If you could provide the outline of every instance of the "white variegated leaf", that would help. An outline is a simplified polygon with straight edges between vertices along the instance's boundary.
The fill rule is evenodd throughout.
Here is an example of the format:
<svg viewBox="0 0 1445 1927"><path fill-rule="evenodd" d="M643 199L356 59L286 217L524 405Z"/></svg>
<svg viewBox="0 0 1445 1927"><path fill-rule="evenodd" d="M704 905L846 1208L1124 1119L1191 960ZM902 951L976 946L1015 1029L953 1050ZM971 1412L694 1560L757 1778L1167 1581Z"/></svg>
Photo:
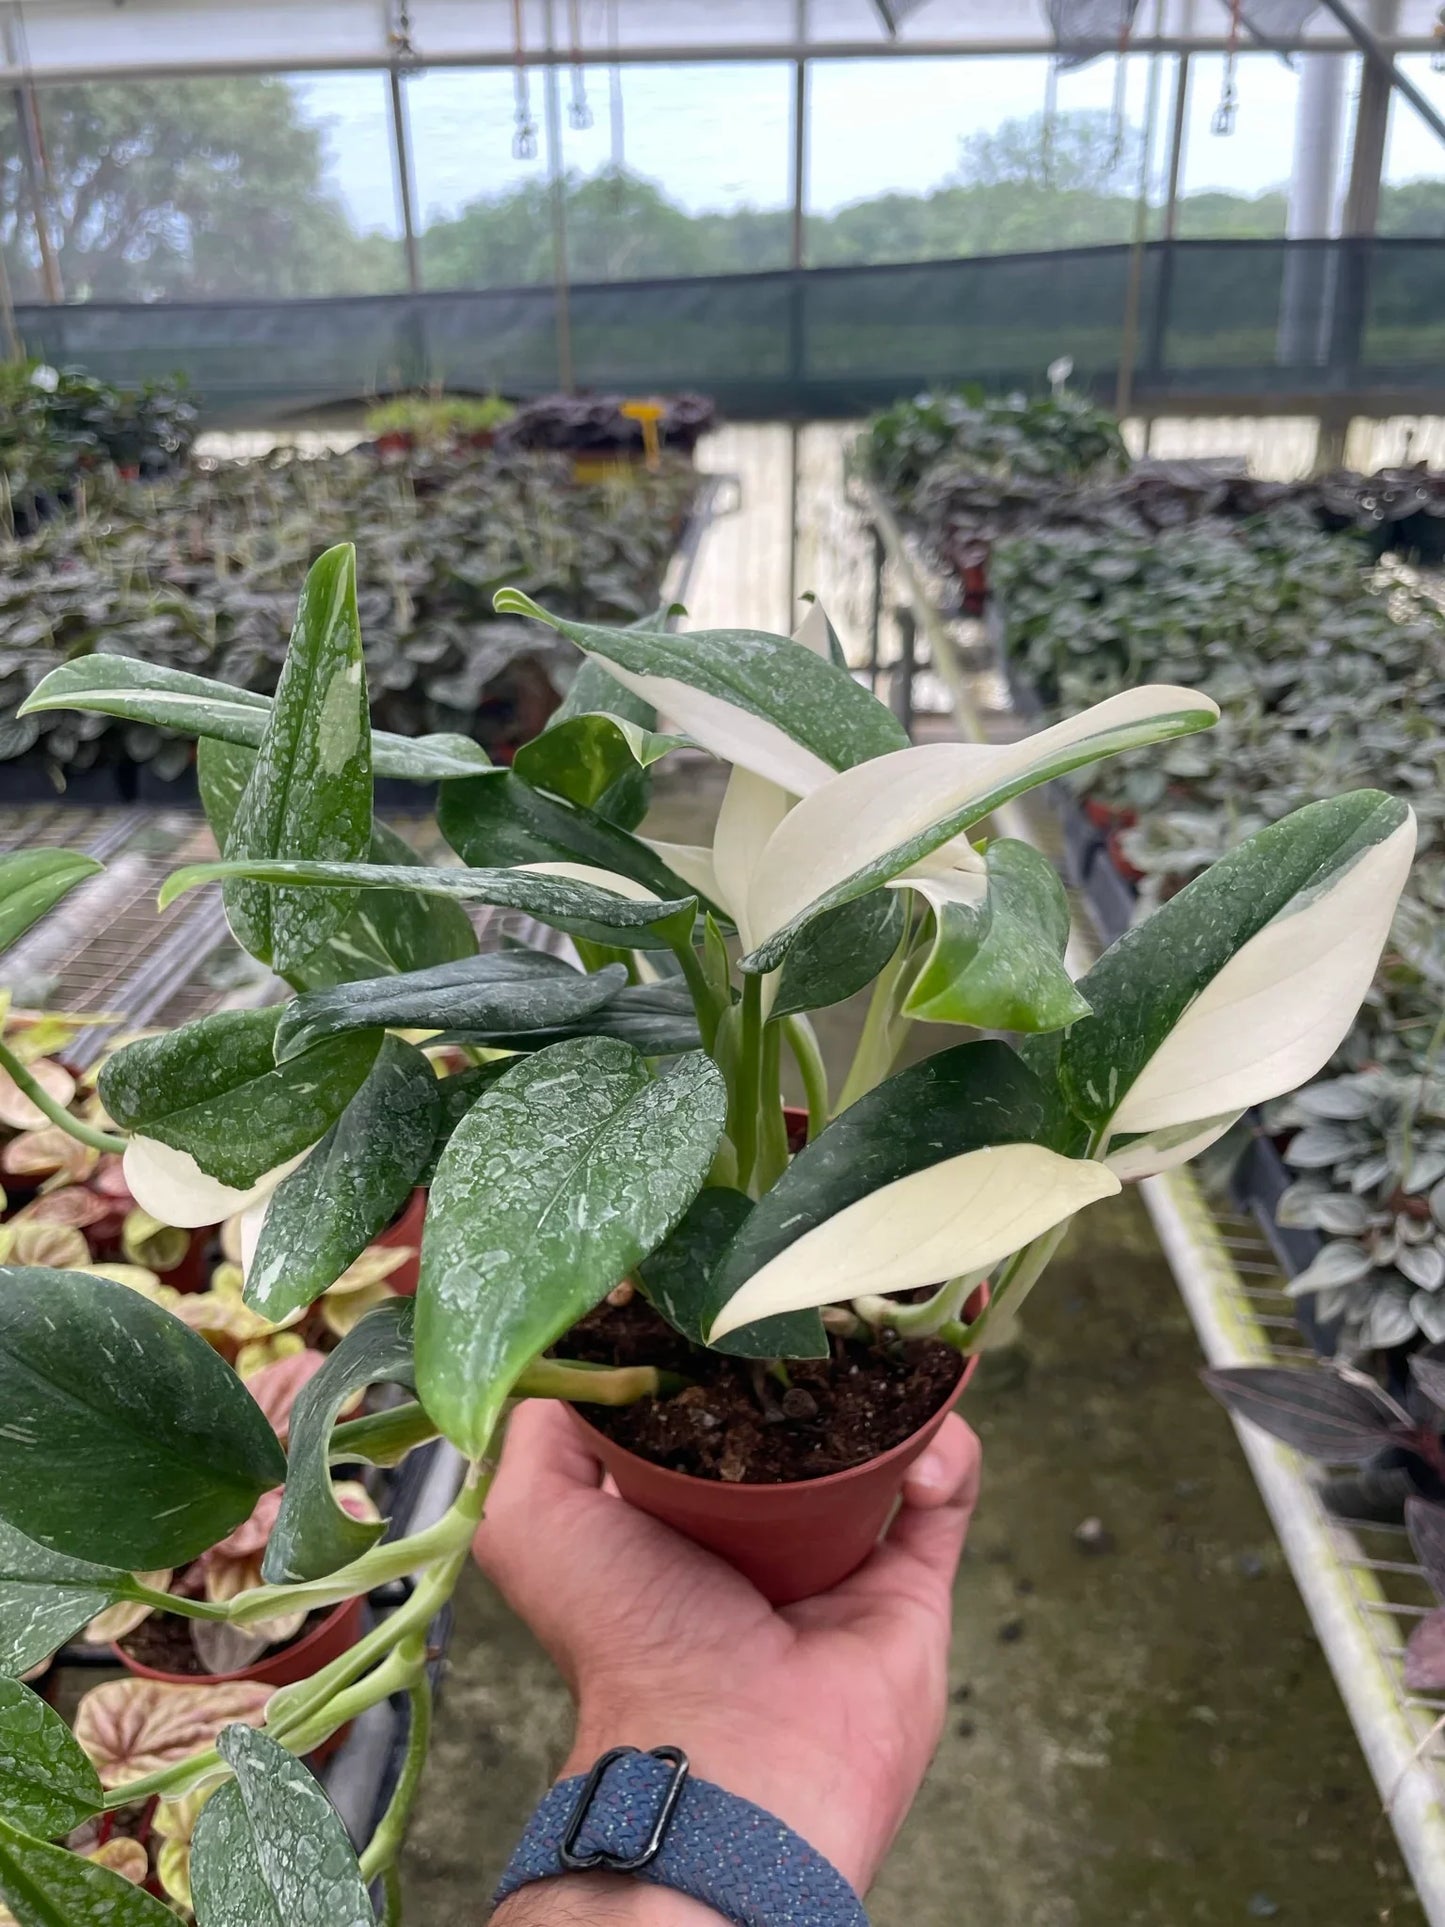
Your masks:
<svg viewBox="0 0 1445 1927"><path fill-rule="evenodd" d="M206 1174L189 1153L142 1135L133 1135L128 1142L123 1161L125 1180L138 1205L164 1224L185 1228L197 1228L220 1223L264 1199L308 1156L310 1148L264 1174L251 1189L241 1191Z"/></svg>
<svg viewBox="0 0 1445 1927"><path fill-rule="evenodd" d="M1347 1032L1373 977L1415 849L1415 820L1410 814L1391 834L1365 849L1323 887L1289 907L1242 946L1195 998L1137 1077L1113 1116L1113 1132L1147 1132L1263 1102L1317 1076Z"/></svg>
<svg viewBox="0 0 1445 1927"><path fill-rule="evenodd" d="M1210 726L1219 712L1209 697L1162 684L1121 693L1068 720L1008 746L937 742L874 757L812 788L771 837L756 871L749 899L748 922L757 935L756 969L773 969L804 920L902 874L1015 795L1101 757Z"/></svg>
<svg viewBox="0 0 1445 1927"><path fill-rule="evenodd" d="M759 1319L872 1294L892 1294L966 1273L982 1272L1091 1203L1120 1190L1119 1179L1102 1164L1065 1157L1034 1143L1015 1143L977 1149L914 1172L863 1197L804 1234L757 1271L730 1298L709 1331L710 1343Z"/></svg>

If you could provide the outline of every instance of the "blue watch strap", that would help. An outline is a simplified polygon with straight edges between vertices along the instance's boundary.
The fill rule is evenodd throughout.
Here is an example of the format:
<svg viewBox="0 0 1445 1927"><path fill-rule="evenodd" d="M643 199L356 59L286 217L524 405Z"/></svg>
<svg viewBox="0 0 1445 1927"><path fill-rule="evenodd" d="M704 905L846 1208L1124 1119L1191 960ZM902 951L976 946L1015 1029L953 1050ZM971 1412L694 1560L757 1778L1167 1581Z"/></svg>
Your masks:
<svg viewBox="0 0 1445 1927"><path fill-rule="evenodd" d="M601 1757L591 1774L556 1783L537 1808L496 1892L494 1906L528 1883L584 1868L625 1872L696 1899L739 1927L867 1927L867 1916L855 1892L836 1868L777 1818L746 1800L690 1776L685 1756L672 1747L648 1753L621 1747Z"/></svg>

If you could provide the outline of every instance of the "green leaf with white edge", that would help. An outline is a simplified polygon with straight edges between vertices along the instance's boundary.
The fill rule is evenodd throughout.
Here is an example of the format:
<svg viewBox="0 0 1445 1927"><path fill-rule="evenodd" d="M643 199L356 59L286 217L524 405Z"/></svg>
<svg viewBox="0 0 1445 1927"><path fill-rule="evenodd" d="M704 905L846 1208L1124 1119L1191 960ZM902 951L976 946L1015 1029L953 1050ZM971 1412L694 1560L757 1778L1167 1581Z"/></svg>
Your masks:
<svg viewBox="0 0 1445 1927"><path fill-rule="evenodd" d="M159 664L97 652L64 664L49 673L27 699L19 714L72 710L109 715L203 738L210 737L258 749L265 734L273 704L273 698ZM493 767L481 746L455 733L441 733L410 738L376 730L372 736L372 767L375 776L425 784L480 774Z"/></svg>
<svg viewBox="0 0 1445 1927"><path fill-rule="evenodd" d="M419 1397L444 1434L471 1457L483 1453L511 1387L523 1369L663 1241L703 1184L725 1124L727 1091L716 1066L701 1051L682 1058L668 1074L654 1080L640 1055L610 1038L564 1042L525 1060L484 1091L455 1132L437 1167L423 1240L417 1310L417 1377Z"/></svg>
<svg viewBox="0 0 1445 1927"><path fill-rule="evenodd" d="M241 1191L315 1143L340 1115L365 1080L380 1045L380 1032L353 1032L325 1040L309 1052L278 1067L274 1045L282 1009L274 1006L259 1010L219 1012L156 1037L138 1040L115 1053L102 1068L98 1086L107 1112L119 1127L188 1155L205 1174Z"/></svg>
<svg viewBox="0 0 1445 1927"><path fill-rule="evenodd" d="M670 1236L637 1270L642 1290L657 1311L692 1343L706 1346L708 1330L718 1306L710 1284L722 1255L755 1207L746 1195L730 1188L710 1187L700 1192ZM828 1338L816 1309L765 1319L734 1332L715 1348L727 1355L754 1358L812 1358L828 1356Z"/></svg>
<svg viewBox="0 0 1445 1927"><path fill-rule="evenodd" d="M286 973L289 982L301 990L414 970L476 955L478 938L461 904L412 892L371 891L363 898L344 924L311 955ZM197 770L201 799L218 844L222 849L255 760L255 751L210 737L199 740ZM416 854L403 837L385 823L373 819L369 855L371 863L411 865Z"/></svg>
<svg viewBox="0 0 1445 1927"><path fill-rule="evenodd" d="M384 1525L352 1518L336 1501L330 1473L330 1443L341 1410L358 1391L380 1383L398 1384L414 1392L413 1337L415 1308L412 1299L396 1298L372 1310L347 1334L297 1398L288 1430L288 1469L282 1505L265 1550L262 1573L267 1584L282 1584L324 1578L363 1555L382 1536Z"/></svg>
<svg viewBox="0 0 1445 1927"><path fill-rule="evenodd" d="M43 1661L120 1595L129 1582L129 1573L58 1554L0 1520L0 1677L17 1677Z"/></svg>
<svg viewBox="0 0 1445 1927"><path fill-rule="evenodd" d="M1077 991L1063 963L1070 932L1068 901L1053 865L1032 846L1015 839L996 839L984 849L982 870L940 867L933 875L921 864L905 884L930 905L934 914L934 942L904 1000L903 1013L923 1021L969 1024L981 1029L1029 1033L1059 1030L1089 1013L1089 1006Z"/></svg>
<svg viewBox="0 0 1445 1927"><path fill-rule="evenodd" d="M809 925L786 955L769 1015L773 1018L824 1008L850 997L871 983L898 949L906 926L905 904L900 892L882 889L826 912Z"/></svg>
<svg viewBox="0 0 1445 1927"><path fill-rule="evenodd" d="M0 856L0 951L12 944L81 882L99 873L104 866L92 857L64 850L36 849Z"/></svg>
<svg viewBox="0 0 1445 1927"><path fill-rule="evenodd" d="M753 876L747 915L756 948L742 964L749 971L774 970L810 919L904 874L1017 795L1103 757L1195 732L1217 721L1218 707L1208 698L1187 689L1159 685L1123 692L1066 721L1009 745L939 743L903 749L844 771L804 796L771 837Z"/></svg>
<svg viewBox="0 0 1445 1927"><path fill-rule="evenodd" d="M65 1848L38 1841L0 1817L0 1894L20 1927L175 1927L176 1916L170 1909L118 1873Z"/></svg>
<svg viewBox="0 0 1445 1927"><path fill-rule="evenodd" d="M44 1840L66 1834L102 1809L105 1798L96 1770L62 1718L34 1692L17 1680L0 1679L0 1810L11 1827Z"/></svg>
<svg viewBox="0 0 1445 1927"><path fill-rule="evenodd" d="M56 1552L133 1571L178 1567L207 1549L251 1515L258 1497L285 1478L285 1458L275 1433L235 1372L186 1324L124 1285L83 1272L3 1267L0 1283L0 1516L22 1533Z"/></svg>
<svg viewBox="0 0 1445 1927"><path fill-rule="evenodd" d="M540 793L509 771L501 781L446 783L440 790L436 819L444 837L465 863L475 868L507 868L557 862L574 863L625 876L662 899L686 896L689 886L664 863L646 843L589 812Z"/></svg>
<svg viewBox="0 0 1445 1927"><path fill-rule="evenodd" d="M512 768L527 784L580 807L595 811L618 783L638 770L646 770L675 749L689 746L691 739L683 735L658 733L613 714L594 712L576 714L553 724L515 752Z"/></svg>
<svg viewBox="0 0 1445 1927"><path fill-rule="evenodd" d="M896 718L845 671L789 638L741 628L673 634L614 629L570 621L548 613L520 591L504 588L494 599L498 612L531 616L551 626L593 657L602 658L611 674L710 752L774 782L792 794L805 795L837 771L901 748L908 738Z"/></svg>
<svg viewBox="0 0 1445 1927"><path fill-rule="evenodd" d="M549 954L524 949L482 955L422 971L304 993L283 1008L275 1039L277 1062L283 1062L326 1038L348 1030L375 1027L495 1033L501 1042L515 1032L528 1032L583 1020L606 1005L628 981L625 966L613 965L590 975Z"/></svg>
<svg viewBox="0 0 1445 1927"><path fill-rule="evenodd" d="M571 874L588 866L560 864L530 866L519 869L461 869L352 864L260 862L234 864L225 861L185 866L169 875L158 899L162 909L190 888L240 874L256 880L325 889L404 889L461 902L479 902L523 911L573 935L632 948L667 948L689 936L696 913L696 897L660 901L634 884L635 896L622 893L623 879L604 887Z"/></svg>
<svg viewBox="0 0 1445 1927"><path fill-rule="evenodd" d="M429 1060L414 1046L387 1035L360 1089L319 1143L271 1195L245 1281L245 1302L274 1323L281 1323L320 1297L402 1209L431 1156L441 1110L438 1082Z"/></svg>
<svg viewBox="0 0 1445 1927"><path fill-rule="evenodd" d="M235 1776L210 1796L195 1825L189 1870L197 1927L375 1927L375 1917L355 1852L342 1821L308 1767L266 1735L249 1726L233 1725L222 1730L217 1747Z"/></svg>
<svg viewBox="0 0 1445 1927"><path fill-rule="evenodd" d="M1151 1132L1240 1110L1288 1091L1316 1075L1346 1034L1371 981L1414 850L1416 824L1406 806L1377 791L1360 791L1310 804L1253 835L1114 944L1078 984L1093 1013L1067 1032L1059 1068L1068 1100L1091 1127L1117 1134Z"/></svg>
<svg viewBox="0 0 1445 1927"><path fill-rule="evenodd" d="M356 589L355 547L341 544L326 551L308 571L265 734L225 842L224 855L233 860L265 858L351 862L368 855L371 843L372 805L370 725ZM239 942L255 956L282 971L298 966L346 922L353 906L344 896L298 892L235 880L223 890L228 919Z"/></svg>
<svg viewBox="0 0 1445 1927"><path fill-rule="evenodd" d="M798 1154L742 1227L712 1277L719 1309L708 1331L711 1344L757 1319L871 1294L897 1292L988 1268L1094 1200L1118 1192L1120 1181L1100 1164L1062 1155L1049 1145L1067 1140L1068 1128L1052 1093L1004 1043L983 1041L959 1045L893 1076L847 1109Z"/></svg>

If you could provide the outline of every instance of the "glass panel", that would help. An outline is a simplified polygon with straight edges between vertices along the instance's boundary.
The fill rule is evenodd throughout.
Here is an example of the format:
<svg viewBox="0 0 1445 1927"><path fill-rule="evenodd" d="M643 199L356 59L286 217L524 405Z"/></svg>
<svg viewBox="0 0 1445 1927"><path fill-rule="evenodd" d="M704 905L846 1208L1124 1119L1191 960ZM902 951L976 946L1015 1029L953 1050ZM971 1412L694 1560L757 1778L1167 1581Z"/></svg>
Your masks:
<svg viewBox="0 0 1445 1927"><path fill-rule="evenodd" d="M1057 77L1053 113L1047 113L1049 59L1033 56L818 61L813 68L809 127L808 258L811 265L912 261L1082 246L1126 240L1132 234L1148 76L1148 56L1101 60ZM1161 95L1155 149L1157 174L1166 104Z"/></svg>
<svg viewBox="0 0 1445 1927"><path fill-rule="evenodd" d="M511 71L437 69L409 78L404 89L411 143L424 285L430 288L498 288L550 283L554 275L551 214L544 141L544 80L540 70L527 71L520 93ZM513 146L521 125L530 130L531 155L519 159Z"/></svg>
<svg viewBox="0 0 1445 1927"><path fill-rule="evenodd" d="M38 89L37 98L50 189L51 231L67 300L137 301L378 292L405 285L393 186L386 81L377 73L316 77L256 77L105 83ZM23 180L13 118L5 128L3 232L12 233Z"/></svg>
<svg viewBox="0 0 1445 1927"><path fill-rule="evenodd" d="M1445 237L1445 147L1406 99L1392 96L1380 201L1379 230L1382 234ZM1397 65L1418 86L1438 112L1445 113L1445 76L1432 70L1429 56L1410 55L1401 58Z"/></svg>
<svg viewBox="0 0 1445 1927"><path fill-rule="evenodd" d="M741 64L638 65L564 72L564 163L568 175L567 248L569 272L576 281L742 272L787 267L791 248L791 126L794 68L786 62Z"/></svg>
<svg viewBox="0 0 1445 1927"><path fill-rule="evenodd" d="M1225 63L1223 55L1196 55L1191 62L1177 232L1181 239L1272 237L1284 235L1300 73L1272 54L1253 54L1239 58L1236 73L1237 108L1233 131L1226 135L1213 133L1211 123L1220 103Z"/></svg>

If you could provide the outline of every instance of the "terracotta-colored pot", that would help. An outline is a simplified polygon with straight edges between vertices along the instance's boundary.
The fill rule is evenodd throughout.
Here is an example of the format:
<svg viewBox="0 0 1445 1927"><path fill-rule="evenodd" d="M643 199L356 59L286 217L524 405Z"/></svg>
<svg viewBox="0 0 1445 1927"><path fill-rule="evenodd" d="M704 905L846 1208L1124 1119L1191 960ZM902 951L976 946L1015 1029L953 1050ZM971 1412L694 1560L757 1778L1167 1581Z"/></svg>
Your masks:
<svg viewBox="0 0 1445 1927"><path fill-rule="evenodd" d="M923 1426L890 1450L853 1468L816 1479L777 1484L731 1483L700 1478L656 1466L604 1436L573 1407L571 1416L626 1500L732 1564L775 1606L786 1605L828 1589L862 1565L890 1521L907 1470L925 1451L971 1379L979 1359L968 1357L962 1374L943 1405ZM967 1316L976 1317L988 1300L985 1286L968 1301Z"/></svg>
<svg viewBox="0 0 1445 1927"><path fill-rule="evenodd" d="M374 1242L380 1246L393 1248L403 1246L411 1247L411 1255L406 1262L388 1276L386 1282L398 1295L413 1296L418 1288L420 1249L429 1193L425 1188L415 1188L407 1204L399 1215Z"/></svg>
<svg viewBox="0 0 1445 1927"><path fill-rule="evenodd" d="M337 1659L362 1637L366 1601L363 1595L338 1604L307 1635L242 1669L216 1674L178 1674L154 1668L132 1657L119 1643L111 1646L119 1663L132 1675L169 1684L186 1685L250 1682L279 1687L302 1681Z"/></svg>

